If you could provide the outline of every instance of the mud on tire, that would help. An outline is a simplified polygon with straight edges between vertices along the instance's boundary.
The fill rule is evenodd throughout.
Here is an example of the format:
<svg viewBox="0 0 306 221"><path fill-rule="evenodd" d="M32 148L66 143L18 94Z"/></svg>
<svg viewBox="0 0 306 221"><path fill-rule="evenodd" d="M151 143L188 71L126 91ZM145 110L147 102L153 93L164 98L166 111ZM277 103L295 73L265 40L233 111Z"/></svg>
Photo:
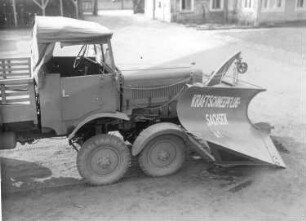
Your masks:
<svg viewBox="0 0 306 221"><path fill-rule="evenodd" d="M89 184L96 185L102 185L114 183L123 177L127 171L130 165L131 159L130 151L122 140L115 136L102 134L101 135L97 135L87 140L82 146L77 155L77 167L80 174Z"/></svg>

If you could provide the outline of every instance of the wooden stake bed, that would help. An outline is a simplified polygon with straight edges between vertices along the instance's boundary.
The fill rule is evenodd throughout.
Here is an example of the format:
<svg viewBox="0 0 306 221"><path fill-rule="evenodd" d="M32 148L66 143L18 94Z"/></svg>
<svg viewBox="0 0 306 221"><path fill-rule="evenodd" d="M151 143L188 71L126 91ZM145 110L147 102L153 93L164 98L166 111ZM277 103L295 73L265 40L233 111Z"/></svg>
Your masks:
<svg viewBox="0 0 306 221"><path fill-rule="evenodd" d="M37 118L35 97L34 80L29 76L31 75L30 60L29 58L14 58L12 59L0 59L0 112L2 120L1 124L2 123L8 123L28 121L34 121L34 123L37 123Z"/></svg>

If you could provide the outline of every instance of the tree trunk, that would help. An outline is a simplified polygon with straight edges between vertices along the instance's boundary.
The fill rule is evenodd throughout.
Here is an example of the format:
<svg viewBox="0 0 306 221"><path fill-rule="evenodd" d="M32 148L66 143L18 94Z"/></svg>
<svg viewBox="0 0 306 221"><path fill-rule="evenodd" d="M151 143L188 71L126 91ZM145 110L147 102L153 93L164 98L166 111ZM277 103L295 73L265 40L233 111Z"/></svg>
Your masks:
<svg viewBox="0 0 306 221"><path fill-rule="evenodd" d="M93 13L93 15L97 16L98 14L98 0L94 0Z"/></svg>

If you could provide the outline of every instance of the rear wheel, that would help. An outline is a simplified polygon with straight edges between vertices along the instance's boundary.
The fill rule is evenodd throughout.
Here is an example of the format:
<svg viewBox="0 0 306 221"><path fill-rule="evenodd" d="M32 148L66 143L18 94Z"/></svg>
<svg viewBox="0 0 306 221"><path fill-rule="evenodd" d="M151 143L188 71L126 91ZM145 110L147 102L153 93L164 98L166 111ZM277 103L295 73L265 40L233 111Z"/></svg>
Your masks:
<svg viewBox="0 0 306 221"><path fill-rule="evenodd" d="M86 141L78 152L77 159L77 167L80 174L88 183L95 185L101 185L113 183L117 181L124 176L128 169L130 165L131 157L129 150L122 140L117 137L110 135L106 135L98 135L91 138Z"/></svg>
<svg viewBox="0 0 306 221"><path fill-rule="evenodd" d="M185 147L184 149L185 144L183 140L177 136L170 134L168 135L166 134L155 137L151 140L150 140L141 153L139 159L139 164L141 168L147 175L154 176L164 176L172 174L178 171L182 166L185 159Z"/></svg>

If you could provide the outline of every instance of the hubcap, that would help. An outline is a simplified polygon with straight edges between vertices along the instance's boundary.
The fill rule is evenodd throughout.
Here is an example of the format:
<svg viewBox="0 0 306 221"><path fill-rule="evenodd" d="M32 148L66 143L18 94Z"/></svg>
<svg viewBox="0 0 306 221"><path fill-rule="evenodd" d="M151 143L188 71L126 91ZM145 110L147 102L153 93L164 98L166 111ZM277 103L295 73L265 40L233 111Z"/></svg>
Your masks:
<svg viewBox="0 0 306 221"><path fill-rule="evenodd" d="M100 148L95 151L91 154L90 165L91 168L93 172L101 176L109 174L113 172L119 164L120 158L118 154L115 150L110 147L105 147L107 148Z"/></svg>
<svg viewBox="0 0 306 221"><path fill-rule="evenodd" d="M151 149L148 156L150 163L157 167L164 167L170 165L174 160L176 156L176 152L175 143L170 142L172 141L164 140L160 140L151 146Z"/></svg>
<svg viewBox="0 0 306 221"><path fill-rule="evenodd" d="M165 161L169 159L170 155L170 153L165 151L161 151L159 154L159 156L158 156L161 161Z"/></svg>

